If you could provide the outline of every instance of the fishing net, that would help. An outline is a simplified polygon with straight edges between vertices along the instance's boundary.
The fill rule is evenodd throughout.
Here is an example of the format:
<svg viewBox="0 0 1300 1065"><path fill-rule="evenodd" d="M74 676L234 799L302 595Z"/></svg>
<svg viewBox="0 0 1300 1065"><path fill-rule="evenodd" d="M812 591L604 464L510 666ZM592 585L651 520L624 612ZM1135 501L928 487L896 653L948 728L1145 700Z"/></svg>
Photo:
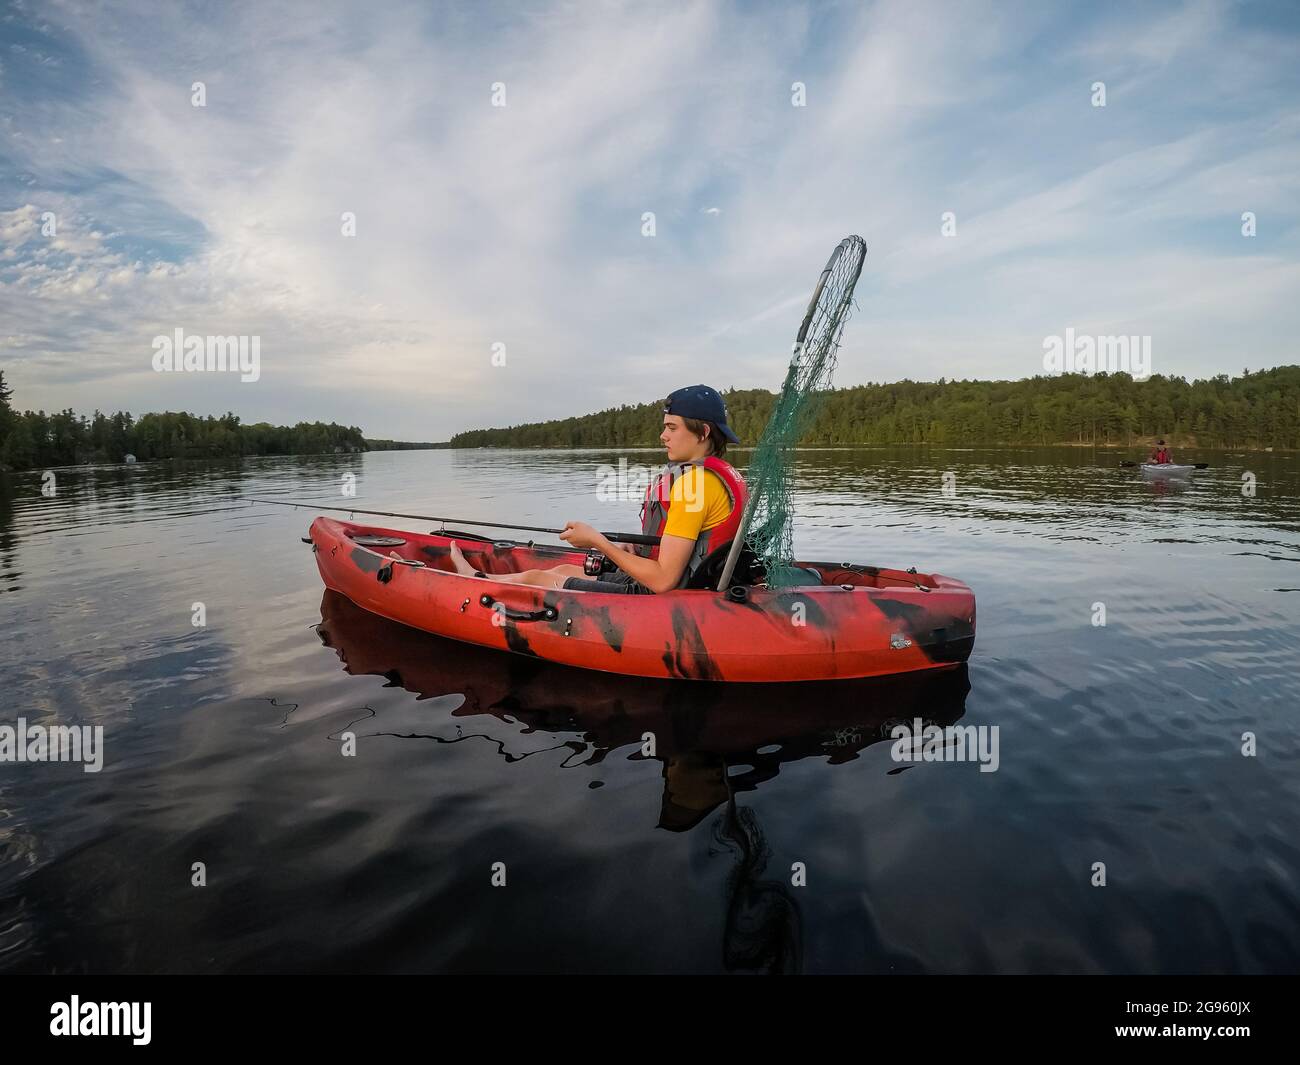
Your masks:
<svg viewBox="0 0 1300 1065"><path fill-rule="evenodd" d="M807 575L793 566L792 493L792 466L795 445L808 427L819 400L829 386L844 325L851 313L853 293L866 256L866 245L859 236L849 236L839 243L821 274L793 346L792 356L780 394L745 474L750 495L743 527L749 531L735 540L733 555L738 556L742 540L752 549L765 570L768 587L788 587L807 582ZM727 588L736 559L729 558L719 588Z"/></svg>

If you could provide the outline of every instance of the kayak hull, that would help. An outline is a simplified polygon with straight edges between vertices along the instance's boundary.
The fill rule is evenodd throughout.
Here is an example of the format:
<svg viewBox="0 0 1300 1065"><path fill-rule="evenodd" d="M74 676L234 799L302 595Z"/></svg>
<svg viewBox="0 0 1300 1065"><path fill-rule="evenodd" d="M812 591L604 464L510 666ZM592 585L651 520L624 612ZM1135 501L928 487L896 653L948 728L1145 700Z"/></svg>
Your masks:
<svg viewBox="0 0 1300 1065"><path fill-rule="evenodd" d="M377 675L427 701L460 694L464 699L450 714L455 718L505 714L529 731L572 732L599 750L641 744L644 731L656 734L656 757L666 759L701 752L740 758L752 765L758 748L777 743L785 750L769 753L784 762L792 740L807 753L828 754L827 734L839 734L835 750L841 757L889 736L889 724L920 718L944 726L961 718L970 686L966 667L918 672L896 677L826 682L815 686L817 699L806 699L807 685L763 684L705 684L622 677L509 655L426 633L365 611L337 592L324 589L317 632L324 645L334 649L348 675Z"/></svg>
<svg viewBox="0 0 1300 1065"><path fill-rule="evenodd" d="M1189 465L1163 464L1146 463L1141 465L1141 469L1144 476L1160 478L1181 478L1190 477L1196 467Z"/></svg>
<svg viewBox="0 0 1300 1065"><path fill-rule="evenodd" d="M709 590L678 590L653 596L569 591L493 581L492 575L565 564L581 566L585 553L561 547L488 540L468 532L416 534L317 517L310 528L310 540L324 584L362 608L417 629L469 643L585 669L649 678L764 683L862 678L955 667L969 657L975 640L975 599L967 585L947 577L841 563L799 563L824 583L782 590L751 588L742 603ZM450 540L458 541L469 563L487 575L481 578L456 574L450 560ZM388 536L402 543L371 546L356 541Z"/></svg>

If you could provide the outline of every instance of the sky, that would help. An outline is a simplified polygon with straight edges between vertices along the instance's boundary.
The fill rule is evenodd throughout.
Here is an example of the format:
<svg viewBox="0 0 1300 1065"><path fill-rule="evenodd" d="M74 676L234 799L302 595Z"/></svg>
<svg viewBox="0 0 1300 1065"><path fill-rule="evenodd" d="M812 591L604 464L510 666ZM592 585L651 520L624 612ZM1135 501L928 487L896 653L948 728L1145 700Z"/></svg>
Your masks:
<svg viewBox="0 0 1300 1065"><path fill-rule="evenodd" d="M101 4L0 2L0 364L18 409L235 411L247 422L340 421L375 437L444 441L455 431L564 417L656 399L685 384L777 389L813 283L838 240L856 232L869 248L833 384L1042 374L1045 338L1065 334L1150 336L1152 372L1197 378L1300 361L1300 6L1293 3L640 3ZM260 375L156 372L154 337L183 334L259 337Z"/></svg>

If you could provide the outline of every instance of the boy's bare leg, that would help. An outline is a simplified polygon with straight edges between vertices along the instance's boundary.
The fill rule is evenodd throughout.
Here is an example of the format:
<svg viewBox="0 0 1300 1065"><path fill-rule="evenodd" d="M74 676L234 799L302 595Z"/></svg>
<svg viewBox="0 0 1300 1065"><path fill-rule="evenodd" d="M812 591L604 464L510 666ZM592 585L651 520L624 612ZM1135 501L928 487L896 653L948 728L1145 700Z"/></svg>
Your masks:
<svg viewBox="0 0 1300 1065"><path fill-rule="evenodd" d="M457 573L462 576L474 576L476 570L465 559L457 543L453 540L450 544L450 558Z"/></svg>
<svg viewBox="0 0 1300 1065"><path fill-rule="evenodd" d="M565 564L548 569L533 569L513 573L488 575L490 579L496 582L560 588L569 577L586 577L581 566Z"/></svg>
<svg viewBox="0 0 1300 1065"><path fill-rule="evenodd" d="M490 579L502 583L514 583L545 587L561 587L568 578L586 576L581 566L565 564L548 569L532 569L516 573L492 574ZM476 571L465 559L458 545L453 541L450 546L450 556L457 573L463 576L474 576Z"/></svg>

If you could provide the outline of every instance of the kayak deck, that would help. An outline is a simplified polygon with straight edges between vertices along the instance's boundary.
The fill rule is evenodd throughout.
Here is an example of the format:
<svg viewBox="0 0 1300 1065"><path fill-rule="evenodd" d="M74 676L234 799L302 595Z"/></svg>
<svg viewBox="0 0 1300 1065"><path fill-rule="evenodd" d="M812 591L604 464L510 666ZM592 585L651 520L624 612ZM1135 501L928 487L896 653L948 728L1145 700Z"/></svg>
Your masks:
<svg viewBox="0 0 1300 1065"><path fill-rule="evenodd" d="M800 562L811 583L789 589L748 588L739 600L712 590L677 590L652 596L570 591L492 581L491 576L565 564L581 566L586 553L565 547L524 543L447 530L417 534L317 517L309 536L324 583L365 609L410 626L454 639L583 668L642 677L745 682L781 682L878 676L955 666L968 658L974 642L975 600L968 586L945 576L846 563ZM452 539L484 578L460 576L450 561Z"/></svg>

